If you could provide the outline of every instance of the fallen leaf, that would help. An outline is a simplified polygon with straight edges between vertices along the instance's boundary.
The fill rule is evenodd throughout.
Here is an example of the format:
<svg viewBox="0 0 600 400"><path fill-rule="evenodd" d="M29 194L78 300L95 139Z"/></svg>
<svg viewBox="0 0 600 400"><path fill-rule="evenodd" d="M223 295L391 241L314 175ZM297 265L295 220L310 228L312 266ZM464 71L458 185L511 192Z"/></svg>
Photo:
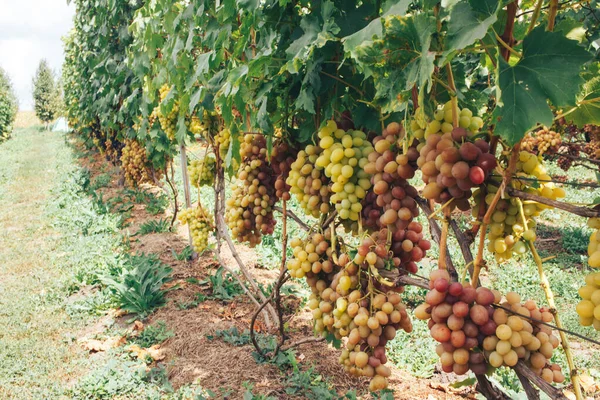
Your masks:
<svg viewBox="0 0 600 400"><path fill-rule="evenodd" d="M116 337L111 337L103 341L101 340L84 338L79 340L79 342L85 350L93 352L107 351L109 349L118 347L126 343L126 339L125 336L118 336Z"/></svg>

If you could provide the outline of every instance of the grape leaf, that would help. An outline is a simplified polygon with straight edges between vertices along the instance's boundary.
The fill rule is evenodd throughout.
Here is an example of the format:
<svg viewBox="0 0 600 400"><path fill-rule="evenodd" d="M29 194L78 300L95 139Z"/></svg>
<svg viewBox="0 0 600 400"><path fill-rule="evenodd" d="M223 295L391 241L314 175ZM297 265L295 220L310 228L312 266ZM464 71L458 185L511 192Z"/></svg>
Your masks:
<svg viewBox="0 0 600 400"><path fill-rule="evenodd" d="M460 2L452 7L448 24L448 37L446 41L447 53L453 51L463 49L471 45L485 36L489 29L497 20L497 14L501 7L501 2L497 0L472 0Z"/></svg>
<svg viewBox="0 0 600 400"><path fill-rule="evenodd" d="M582 92L579 96L577 109L575 111L568 113L565 117L566 120L580 127L586 124L591 124L600 125L600 76L597 76L584 84Z"/></svg>
<svg viewBox="0 0 600 400"><path fill-rule="evenodd" d="M539 124L552 125L553 115L547 101L548 99L554 106L561 107L575 104L576 98L583 80L579 75L582 65L591 59L591 55L574 41L568 39L559 33L545 31L542 25L526 36L523 45L523 56L516 65L512 66L499 57L498 81L499 101L493 115L496 124L495 133L510 145L514 145L524 137L525 133Z"/></svg>

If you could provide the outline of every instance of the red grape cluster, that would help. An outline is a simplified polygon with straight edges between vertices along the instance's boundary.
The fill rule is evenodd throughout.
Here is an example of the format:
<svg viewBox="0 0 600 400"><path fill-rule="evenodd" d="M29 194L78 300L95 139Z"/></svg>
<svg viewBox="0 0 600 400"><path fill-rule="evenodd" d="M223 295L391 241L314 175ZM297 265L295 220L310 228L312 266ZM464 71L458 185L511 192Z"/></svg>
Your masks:
<svg viewBox="0 0 600 400"><path fill-rule="evenodd" d="M427 184L423 190L423 196L428 199L433 199L440 203L445 203L451 199L455 199L453 205L462 210L471 209L468 200L471 196L471 189L482 184L490 172L496 167L497 163L494 155L490 153L490 146L483 138L475 139L473 134L481 128L482 122L479 117L473 117L471 112L467 109L459 110L460 126L452 127L452 112L450 102L442 109L435 111L433 120L425 125L425 129L417 129L413 134L417 137L423 137L426 141L418 147L420 153L417 163L422 172L423 181ZM415 121L413 128L420 128Z"/></svg>
<svg viewBox="0 0 600 400"><path fill-rule="evenodd" d="M491 335L495 333L497 326L492 317L494 312L493 303L500 300L500 294L484 287L474 288L469 285L450 281L450 276L446 270L441 269L433 271L430 275L430 290L427 294L425 300L415 311L415 316L420 319L427 320L433 338L440 343L435 351L440 357L442 368L445 372L453 372L459 375L465 374L470 370L477 374L484 374L487 369L487 363L483 353L478 348L485 336Z"/></svg>
<svg viewBox="0 0 600 400"><path fill-rule="evenodd" d="M241 144L240 153L242 162L237 175L237 179L232 190L232 195L227 201L226 221L234 237L241 242L248 242L251 247L260 243L263 234L272 234L274 229L275 221L273 214L273 207L277 200L274 185L275 175L267 160L266 140L264 136L259 134L246 134Z"/></svg>
<svg viewBox="0 0 600 400"><path fill-rule="evenodd" d="M275 146L271 158L271 165L276 177L275 184L276 196L281 199L286 200L290 200L291 197L290 192L291 186L286 183L288 177L292 167L291 167L296 158L297 152L286 143L285 142L281 142Z"/></svg>
<svg viewBox="0 0 600 400"><path fill-rule="evenodd" d="M371 175L372 188L368 193L363 203L363 222L365 227L370 230L380 230L369 237L365 238L358 251L358 257L367 257L367 249L374 245L379 257L385 258L389 254L392 263L395 268L402 268L414 274L417 270L417 262L421 260L430 247L430 243L423 239L422 224L412 220L420 213L415 199L418 195L418 191L405 180L413 177L415 170L414 165L418 155L415 145L408 148L407 154L402 153L402 141L404 134L403 128L397 123L393 122L386 127L381 135L373 139L375 151L369 154L367 163L364 168L366 173Z"/></svg>

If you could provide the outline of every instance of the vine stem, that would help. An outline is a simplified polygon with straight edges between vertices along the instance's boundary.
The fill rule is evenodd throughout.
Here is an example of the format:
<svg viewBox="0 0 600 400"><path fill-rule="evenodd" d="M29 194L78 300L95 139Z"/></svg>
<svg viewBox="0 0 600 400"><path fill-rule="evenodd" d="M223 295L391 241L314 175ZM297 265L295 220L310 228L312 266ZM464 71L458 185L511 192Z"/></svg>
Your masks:
<svg viewBox="0 0 600 400"><path fill-rule="evenodd" d="M430 233L434 241L439 244L441 242L442 230L435 219L429 219L429 227ZM446 245L446 257L445 255L446 268L453 280L458 280L458 275ZM426 214L430 214L433 213L427 201L420 197L416 197L415 200L421 209ZM466 244L466 251L468 251L468 240L463 240L464 244L459 240L460 245L464 255L465 248L464 247ZM454 221L448 218L449 223L453 230L456 228L460 233L460 230ZM460 235L456 233L457 237Z"/></svg>
<svg viewBox="0 0 600 400"><path fill-rule="evenodd" d="M472 286L477 288L481 268L483 261L483 252L485 245L485 235L493 213L499 200L500 200L502 194L509 183L515 170L520 151L520 141L513 147L513 151L507 167L503 174L503 179L488 209L483 218L480 230L480 237L477 255L474 261L474 264L472 280Z"/></svg>
<svg viewBox="0 0 600 400"><path fill-rule="evenodd" d="M529 200L554 207L585 218L595 218L600 217L600 210L597 210L587 207L578 206L563 202L524 192L509 186L506 190L510 196L519 198L523 200Z"/></svg>
<svg viewBox="0 0 600 400"><path fill-rule="evenodd" d="M535 26L535 25L540 14L542 5L544 1L545 0L538 0L535 7L527 32L528 33L532 31Z"/></svg>
<svg viewBox="0 0 600 400"><path fill-rule="evenodd" d="M518 57L522 57L522 54L514 49L507 43L494 31L494 33L495 37L500 44L510 53Z"/></svg>
<svg viewBox="0 0 600 400"><path fill-rule="evenodd" d="M547 30L549 31L553 31L555 24L556 16L558 12L559 4L558 5L558 0L550 0L550 5L548 17L548 23Z"/></svg>
<svg viewBox="0 0 600 400"><path fill-rule="evenodd" d="M438 268L443 269L447 269L446 261L447 241L448 237L449 219L448 221L449 216L448 209L444 209L444 217L442 221L442 227L439 248L440 246L439 253Z"/></svg>
<svg viewBox="0 0 600 400"><path fill-rule="evenodd" d="M574 390L577 400L583 400L578 372L575 366L569 343L568 338L563 330L564 329L557 310L550 284L544 271L542 260L532 240L527 240L528 246L532 254L535 261L540 279L540 284L543 290L552 314L553 314L556 325L559 330L562 346L565 353ZM517 199L517 204L523 224L524 230L527 231L527 219L525 215L521 199Z"/></svg>
<svg viewBox="0 0 600 400"><path fill-rule="evenodd" d="M451 96L452 112L453 127L455 128L459 126L458 107L458 100L456 94L456 88L452 68L449 62L446 67L448 78L448 85L455 94Z"/></svg>
<svg viewBox="0 0 600 400"><path fill-rule="evenodd" d="M278 315L279 323L279 329L280 339L275 351L275 356L277 354L284 343L286 338L285 333L285 327L283 321L283 310L281 306L281 294L280 289L286 279L287 273L286 263L287 259L287 245L288 241L287 224L287 202L284 198L282 201L283 214L282 229L282 259L280 267L280 275L274 289L275 296L275 307Z"/></svg>
<svg viewBox="0 0 600 400"><path fill-rule="evenodd" d="M169 177L168 164L165 168L165 179L171 190L173 194L173 198L174 202L173 207L173 216L171 220L170 226L172 228L177 217L179 210L179 206L177 197L178 197L177 189L175 187L173 183L174 177L174 167L172 162L170 163L171 169L171 180Z"/></svg>

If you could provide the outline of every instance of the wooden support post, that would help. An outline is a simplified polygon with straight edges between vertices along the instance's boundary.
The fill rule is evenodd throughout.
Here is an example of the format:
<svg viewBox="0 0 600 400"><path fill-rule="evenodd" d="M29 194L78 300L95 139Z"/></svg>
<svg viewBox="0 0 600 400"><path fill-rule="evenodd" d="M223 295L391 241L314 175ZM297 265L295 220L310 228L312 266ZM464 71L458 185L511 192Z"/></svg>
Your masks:
<svg viewBox="0 0 600 400"><path fill-rule="evenodd" d="M180 146L180 154L182 177L184 190L185 204L185 208L187 209L191 208L191 198L189 180L187 165L187 157L186 148L183 142ZM188 223L188 234L189 244L192 249L193 247L193 241L192 237L191 228Z"/></svg>

